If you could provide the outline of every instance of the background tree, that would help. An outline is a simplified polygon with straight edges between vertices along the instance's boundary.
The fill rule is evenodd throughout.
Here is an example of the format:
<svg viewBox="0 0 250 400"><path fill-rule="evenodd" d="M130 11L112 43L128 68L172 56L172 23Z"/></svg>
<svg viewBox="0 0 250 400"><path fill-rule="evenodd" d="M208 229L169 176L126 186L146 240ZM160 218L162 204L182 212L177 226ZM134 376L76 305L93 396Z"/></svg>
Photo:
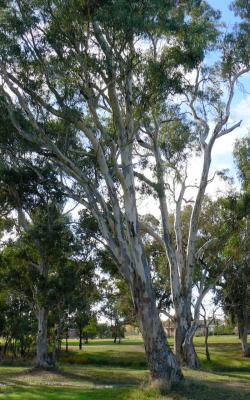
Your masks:
<svg viewBox="0 0 250 400"><path fill-rule="evenodd" d="M228 239L225 244L224 251L229 254L233 262L233 267L226 271L220 295L226 314L230 316L233 321L237 322L239 334L241 341L243 354L249 358L250 353L247 338L250 322L250 256L249 252L250 240L250 217L249 198L250 193L249 189L250 157L250 141L248 136L236 142L234 153L242 188L241 192L237 194L233 194L222 200L223 206L223 226L228 234Z"/></svg>
<svg viewBox="0 0 250 400"><path fill-rule="evenodd" d="M51 191L51 184L46 186L46 181L40 179L31 168L12 168L6 167L1 169L1 208L7 212L17 213L16 224L18 237L4 249L4 259L7 270L11 264L13 268L9 270L9 283L12 282L14 288L25 295L28 300L34 302L34 310L37 316L38 322L37 351L37 366L43 368L53 367L54 362L48 355L48 344L47 340L48 326L48 317L53 289L53 284L50 288L50 275L63 264L73 251L73 236L67 225L67 220L62 215L60 200L56 191Z"/></svg>

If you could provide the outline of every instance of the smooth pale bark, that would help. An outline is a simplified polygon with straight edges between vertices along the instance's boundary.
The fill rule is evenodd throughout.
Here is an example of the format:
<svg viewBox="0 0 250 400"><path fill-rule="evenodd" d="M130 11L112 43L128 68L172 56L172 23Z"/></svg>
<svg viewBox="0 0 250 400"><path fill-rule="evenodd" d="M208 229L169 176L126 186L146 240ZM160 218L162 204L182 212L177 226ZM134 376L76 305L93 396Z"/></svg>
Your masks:
<svg viewBox="0 0 250 400"><path fill-rule="evenodd" d="M134 167L133 144L136 131L134 126L133 71L128 69L124 85L124 104L121 98L121 93L117 89L116 74L117 63L113 63L113 51L97 21L93 25L93 33L97 45L108 61L104 86L108 88L105 92L111 111L111 115L115 130L115 142L110 141L110 158L107 149L107 137L111 138L96 105L96 95L89 90L88 101L89 110L95 125L94 130L83 116L77 115L73 112L61 112L60 109L52 106L36 93L33 93L37 102L55 116L70 122L87 139L95 157L94 162L92 155L89 160L92 167L96 167L97 174L101 175L102 181L99 187L99 180L91 179L75 162L74 158L67 155L50 139L42 125L38 124L23 93L24 87L19 90L13 83L14 76L9 77L8 84L12 92L16 94L20 106L25 112L34 129L35 135L30 134L22 129L15 118L13 111L9 108L10 116L20 135L46 149L53 152L53 159L64 173L74 179L81 189L82 194L78 197L78 201L90 210L97 221L101 233L119 267L120 272L126 280L131 291L145 342L145 348L151 374L153 380L162 382L168 387L174 382L182 379L182 374L176 358L167 345L164 330L156 306L151 284L150 269L145 259L139 224L134 177ZM131 42L131 61L134 57L134 48ZM99 139L99 133L105 141ZM72 189L66 188L70 193Z"/></svg>
<svg viewBox="0 0 250 400"><path fill-rule="evenodd" d="M141 277L135 274L132 289L132 294L134 302L136 314L139 321L144 341L145 350L152 379L157 381L164 386L172 383L180 381L183 377L178 361L168 346L166 336L155 304L154 297L151 290L141 278Z"/></svg>
<svg viewBox="0 0 250 400"><path fill-rule="evenodd" d="M199 289L199 293L194 306L194 315L192 319L190 304L189 303L185 303L184 299L181 297L178 304L176 304L176 317L175 332L176 340L175 351L180 362L188 366L193 369L197 369L200 368L200 363L193 343L194 337L199 325L200 312L201 306L204 311L205 324L207 327L206 316L206 312L202 302L207 293L211 290L218 279L220 278L220 274L213 283L207 286L204 286L204 283L200 285Z"/></svg>
<svg viewBox="0 0 250 400"><path fill-rule="evenodd" d="M40 307L38 310L37 314L38 324L37 347L36 367L39 368L46 369L50 369L55 367L55 363L51 357L49 357L48 350L48 339L47 335L48 317L48 310L44 307Z"/></svg>
<svg viewBox="0 0 250 400"><path fill-rule="evenodd" d="M144 129L148 136L148 141L144 142L139 138L139 144L153 152L155 159L156 173L157 181L152 181L146 177L141 173L136 173L137 177L154 190L158 196L162 223L163 239L170 268L170 273L171 289L176 322L175 342L175 348L178 359L193 368L197 368L199 364L193 343L193 337L195 330L195 326L192 322L192 316L191 309L194 269L194 267L197 262L196 252L197 252L196 246L200 215L206 189L209 181L208 176L210 168L212 151L215 140L240 126L240 121L228 129L226 125L230 116L230 108L233 97L235 84L240 76L248 71L248 67L237 73L229 83L229 90L227 102L212 131L208 123L206 116L200 115L196 106L196 102L200 88L199 85L204 81L200 77L200 71L198 68L196 78L192 93L187 96L188 104L195 121L201 127L200 140L201 148L203 152L203 164L197 192L189 223L187 247L183 245L183 233L181 212L183 204L185 191L189 187L186 183L187 175L187 169L182 177L181 188L177 199L173 189L170 189L176 205L174 226L175 240L172 239L170 232L168 209L168 205L166 193L166 189L169 185L166 180L166 176L165 159L161 151L161 142L162 136L160 119L154 118L154 129L145 126ZM177 178L182 175L180 170Z"/></svg>
<svg viewBox="0 0 250 400"><path fill-rule="evenodd" d="M240 337L242 350L244 357L250 357L250 348L247 341L248 335L248 328L244 323L240 322L238 323L239 335Z"/></svg>
<svg viewBox="0 0 250 400"><path fill-rule="evenodd" d="M171 238L169 224L169 219L165 189L163 163L159 149L156 134L154 145L154 151L156 163L156 171L158 184L157 189L159 200L162 221L163 233L163 238L170 267L171 290L173 298L173 304L175 311L175 353L179 362L192 368L198 368L198 360L192 340L189 333L192 318L191 311L191 297L192 287L189 286L190 278L189 279L190 270L189 266L187 266L183 251L182 241L182 235L180 218L181 212L181 204L184 193L185 186L183 185L176 205L175 224L176 241L177 249L173 244Z"/></svg>
<svg viewBox="0 0 250 400"><path fill-rule="evenodd" d="M81 116L77 105L77 112L61 94L64 79L59 75L58 81L50 69L50 57L56 57L67 69L67 65L56 44L51 40L48 44L41 28L38 35L34 34L29 44L31 61L39 59L41 79L44 95L38 90L34 91L31 86L23 84L25 79L19 79L19 69L25 74L21 63L18 69L18 56L15 69L10 65L1 64L1 75L8 91L2 86L0 90L6 98L10 117L18 132L24 138L49 151L53 159L64 173L78 183L82 193L80 203L84 197L85 204L97 221L102 235L120 266L120 271L130 284L132 290L134 275L141 278L144 285L150 283L150 276L143 276L143 267L140 261L136 260L137 245L135 238L138 234L137 213L135 198L135 186L133 180L134 159L132 155L132 147L141 121L134 121L134 117L137 113L137 90L133 94L134 78L133 68L136 52L134 44L136 39L131 32L123 46L125 52L119 52L111 43L105 29L96 18L90 18L88 34L79 44L66 40L67 45L74 53L85 54L88 60L92 60L91 50L94 42L94 54L98 51L99 56L95 59L98 64L94 74L88 67L88 62L80 63L75 71L73 66L72 75L80 76L77 92L81 94L78 101L84 111ZM101 189L96 181L90 178L81 167L81 163L77 165L71 152L64 153L48 135L42 126L41 120L37 121L33 110L36 105L54 118L59 118L75 127L83 137L82 143L87 142L91 149L90 165L96 166L96 176L102 175ZM187 320L190 316L193 261L179 266L174 260L171 270L171 280L174 286L176 300L181 295L188 305ZM15 117L16 105L9 94L11 90L32 127L32 134L19 124ZM156 313L148 314L148 306L142 298L144 292L136 296L133 289L134 299L140 298L139 306L147 317L137 314L142 323L145 318L152 319L158 328ZM234 129L221 130L228 120L231 101L233 94L233 90L226 107L226 115L220 111L219 125L215 126L221 136ZM114 141L103 119L103 104L107 108L115 129ZM207 126L195 111L195 97L200 87L196 87L191 100L191 107L194 111L195 118L207 131ZM169 257L177 258L173 246L169 246L170 239L169 230L165 229L164 236ZM192 228L188 255L189 261L192 254L196 230ZM122 247L126 247L125 251L128 263L122 263L120 252ZM48 52L44 58L40 44L43 40L48 46ZM85 114L86 106L94 124L94 129ZM63 24L57 25L62 31L61 37L66 37ZM21 47L26 48L27 45L20 36ZM168 219L167 215L163 215L163 228ZM184 284L184 289L181 294L178 286ZM151 295L150 291L146 290L148 300ZM202 81L197 75L197 85ZM43 19L36 24L43 26ZM177 240L177 247L181 245L181 240ZM27 81L29 81L29 70L27 70ZM150 321L141 324L146 327ZM181 259L181 249L177 259ZM151 341L155 341L153 332ZM54 22L54 15L49 16ZM130 262L134 267L129 269ZM136 251L131 255L131 249ZM182 272L187 270L187 276ZM67 85L64 93L68 92ZM148 349L151 347L145 344Z"/></svg>
<svg viewBox="0 0 250 400"><path fill-rule="evenodd" d="M195 322L192 323L190 318L187 317L187 311L180 313L178 312L180 307L178 308L175 319L175 342L174 347L177 358L182 365L186 365L192 369L196 369L200 367L199 360L194 346L193 341L194 336L197 329L197 326Z"/></svg>
<svg viewBox="0 0 250 400"><path fill-rule="evenodd" d="M197 329L197 325L192 325L188 330L186 333L185 338L183 345L184 355L184 362L186 362L189 367L193 369L198 369L200 368L200 364L197 353L196 352L193 341L195 333Z"/></svg>
<svg viewBox="0 0 250 400"><path fill-rule="evenodd" d="M38 331L37 335L36 352L36 367L43 369L50 369L55 367L55 362L54 357L50 357L48 353L48 310L46 307L36 304L37 311ZM38 251L40 258L39 262L36 266L41 276L41 278L47 281L48 275L48 267L44 253L44 249L39 240L35 239L34 243ZM13 194L15 199L16 199L17 205L18 218L20 226L22 226L25 232L28 233L30 229L31 225L28 221L22 208L21 203L18 192L15 190L13 190ZM42 295L45 296L45 293Z"/></svg>

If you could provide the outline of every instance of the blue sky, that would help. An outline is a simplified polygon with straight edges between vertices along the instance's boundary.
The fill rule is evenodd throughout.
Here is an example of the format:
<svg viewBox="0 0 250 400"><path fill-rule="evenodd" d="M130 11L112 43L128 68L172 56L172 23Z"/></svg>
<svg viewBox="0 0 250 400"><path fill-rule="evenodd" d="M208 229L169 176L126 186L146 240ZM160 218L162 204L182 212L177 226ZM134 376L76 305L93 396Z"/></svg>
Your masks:
<svg viewBox="0 0 250 400"><path fill-rule="evenodd" d="M230 7L231 0L208 0L208 3L215 9L219 9L222 13L222 19L229 25L233 25L235 21L235 17L233 13L229 10L229 5Z"/></svg>
<svg viewBox="0 0 250 400"><path fill-rule="evenodd" d="M232 153L234 141L239 137L247 135L248 131L248 127L250 127L250 76L249 74L241 80L241 84L245 87L243 91L240 87L237 88L232 105L232 118L235 122L242 119L242 127L238 129L232 134L230 136L226 137L215 147L213 157L213 167L221 169L225 167L229 168L232 176L236 179L236 172ZM232 1L230 0L208 0L209 4L215 9L219 9L222 12L221 19L231 29L237 20L239 20L229 8Z"/></svg>

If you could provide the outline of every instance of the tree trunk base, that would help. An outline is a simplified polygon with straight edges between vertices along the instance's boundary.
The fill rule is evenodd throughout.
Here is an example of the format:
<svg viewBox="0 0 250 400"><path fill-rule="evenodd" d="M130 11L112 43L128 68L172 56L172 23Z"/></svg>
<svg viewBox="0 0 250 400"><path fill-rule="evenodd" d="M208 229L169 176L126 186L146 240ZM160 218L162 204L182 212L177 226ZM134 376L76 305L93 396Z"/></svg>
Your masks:
<svg viewBox="0 0 250 400"><path fill-rule="evenodd" d="M35 369L46 370L57 370L57 365L55 359L55 357L53 353L49 353L47 357L45 359L41 360L37 360L36 364L35 365Z"/></svg>
<svg viewBox="0 0 250 400"><path fill-rule="evenodd" d="M191 369L195 370L199 370L201 367L200 361L199 360L197 356L197 354L194 358L192 357L191 359L189 358L186 363L186 366Z"/></svg>
<svg viewBox="0 0 250 400"><path fill-rule="evenodd" d="M55 364L52 365L47 363L42 363L44 364L36 364L34 367L35 370L52 371L57 371L58 369L57 365Z"/></svg>
<svg viewBox="0 0 250 400"><path fill-rule="evenodd" d="M168 345L166 335L161 322L158 311L155 306L155 302L150 285L147 289L145 282L141 280L140 276L135 275L132 289L133 299L138 320L140 324L144 342L145 350L152 381L156 385L169 390L172 383L178 382L183 379L183 377L180 366L175 356Z"/></svg>
<svg viewBox="0 0 250 400"><path fill-rule="evenodd" d="M188 368L193 369L195 370L200 369L201 365L194 347L193 342L189 343L184 343L183 348L183 362Z"/></svg>
<svg viewBox="0 0 250 400"><path fill-rule="evenodd" d="M164 395L168 394L171 390L171 384L169 380L163 379L152 379L149 384L149 388L155 390L159 391L162 395ZM182 378L183 380L183 377Z"/></svg>

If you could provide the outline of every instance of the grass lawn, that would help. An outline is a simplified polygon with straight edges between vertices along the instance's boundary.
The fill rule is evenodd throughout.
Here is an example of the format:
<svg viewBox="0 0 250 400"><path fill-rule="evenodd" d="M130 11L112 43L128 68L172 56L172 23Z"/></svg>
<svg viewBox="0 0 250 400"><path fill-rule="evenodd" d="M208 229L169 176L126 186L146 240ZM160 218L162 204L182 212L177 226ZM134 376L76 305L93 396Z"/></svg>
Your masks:
<svg viewBox="0 0 250 400"><path fill-rule="evenodd" d="M115 345L110 341L96 341L84 346L82 351L78 350L74 343L70 343L70 350L67 354L63 352L60 359L58 372L43 372L31 369L31 365L0 365L0 399L31 400L52 400L56 399L64 400L162 400L250 400L250 359L242 358L238 338L233 336L210 337L211 362L205 360L203 344L205 338L196 338L196 347L202 362L202 368L199 372L184 369L185 381L174 388L170 395L163 396L147 387L149 374L147 370L145 356L141 340L125 341L120 345Z"/></svg>

